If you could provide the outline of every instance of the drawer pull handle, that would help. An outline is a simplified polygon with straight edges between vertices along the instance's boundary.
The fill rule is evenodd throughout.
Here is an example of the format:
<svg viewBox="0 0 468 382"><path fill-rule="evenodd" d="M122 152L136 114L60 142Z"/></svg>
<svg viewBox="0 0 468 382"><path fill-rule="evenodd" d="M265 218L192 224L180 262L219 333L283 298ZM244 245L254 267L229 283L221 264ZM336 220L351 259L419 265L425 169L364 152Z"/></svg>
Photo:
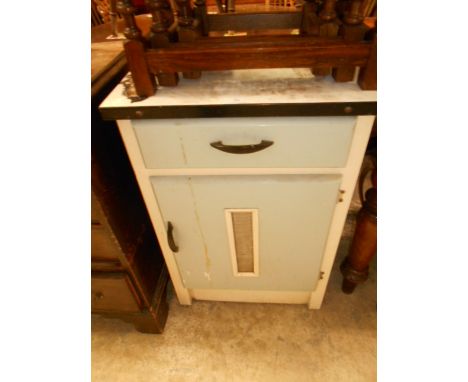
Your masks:
<svg viewBox="0 0 468 382"><path fill-rule="evenodd" d="M220 141L209 143L212 147L221 151L234 154L247 154L257 152L265 149L273 145L273 141L262 140L259 144L245 145L225 145Z"/></svg>
<svg viewBox="0 0 468 382"><path fill-rule="evenodd" d="M167 236L167 240L170 248L174 253L177 253L179 249L177 245L175 244L173 236L173 226L171 222L168 222Z"/></svg>

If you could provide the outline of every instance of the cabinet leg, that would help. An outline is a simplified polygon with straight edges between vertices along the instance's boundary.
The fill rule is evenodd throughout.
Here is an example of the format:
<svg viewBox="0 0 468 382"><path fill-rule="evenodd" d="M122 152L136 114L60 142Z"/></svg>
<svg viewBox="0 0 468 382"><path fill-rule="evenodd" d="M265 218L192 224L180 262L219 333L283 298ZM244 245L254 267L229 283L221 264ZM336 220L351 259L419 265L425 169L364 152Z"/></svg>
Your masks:
<svg viewBox="0 0 468 382"><path fill-rule="evenodd" d="M164 299L157 304L154 304L150 309L137 313L109 312L99 312L100 315L110 318L116 318L132 324L136 330L143 333L158 334L163 333L168 314L168 304L166 300L166 292L164 288Z"/></svg>
<svg viewBox="0 0 468 382"><path fill-rule="evenodd" d="M374 188L369 189L366 193L365 197L365 201L361 209L358 214L355 233L349 254L341 264L340 269L343 276L342 291L350 295L358 284L367 280L368 276L369 263L376 253L377 247L377 200L376 177L376 171L375 169L372 178L375 179Z"/></svg>
<svg viewBox="0 0 468 382"><path fill-rule="evenodd" d="M163 332L166 322L168 314L167 289L167 279L168 275L166 270L163 280L163 287L158 284L157 289L161 291L161 293L156 293L155 299L150 310L134 318L133 323L136 330L143 333L149 333L158 334Z"/></svg>
<svg viewBox="0 0 468 382"><path fill-rule="evenodd" d="M101 312L97 313L104 317L118 319L132 324L136 330L142 333L159 334L163 333L168 314L168 306L167 302L159 304L157 311L150 311L146 310L140 313L107 312Z"/></svg>
<svg viewBox="0 0 468 382"><path fill-rule="evenodd" d="M171 87L177 86L179 79L178 73L160 73L156 75L156 76L158 80L158 83L160 86Z"/></svg>
<svg viewBox="0 0 468 382"><path fill-rule="evenodd" d="M168 312L168 306L167 302L163 302L165 303L160 304L157 312L146 312L143 314L136 316L132 319L133 324L136 330L142 333L159 334L163 332L167 318Z"/></svg>
<svg viewBox="0 0 468 382"><path fill-rule="evenodd" d="M149 71L147 63L144 58L144 46L141 41L131 40L124 44L124 47L130 72L132 73L132 77L137 94L141 97L149 97L155 94L157 89L154 75Z"/></svg>

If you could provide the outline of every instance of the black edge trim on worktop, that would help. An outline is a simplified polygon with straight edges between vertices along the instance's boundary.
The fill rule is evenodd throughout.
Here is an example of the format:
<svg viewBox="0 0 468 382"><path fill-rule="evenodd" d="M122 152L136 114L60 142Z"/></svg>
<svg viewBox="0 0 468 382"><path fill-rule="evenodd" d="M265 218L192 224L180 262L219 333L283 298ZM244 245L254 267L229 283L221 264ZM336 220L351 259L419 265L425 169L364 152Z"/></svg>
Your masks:
<svg viewBox="0 0 468 382"><path fill-rule="evenodd" d="M376 115L377 111L377 102L345 102L323 103L292 103L270 104L239 104L217 105L195 105L173 106L143 106L115 107L100 107L101 116L105 120L149 119L197 118L251 117L292 116L346 116L369 115Z"/></svg>

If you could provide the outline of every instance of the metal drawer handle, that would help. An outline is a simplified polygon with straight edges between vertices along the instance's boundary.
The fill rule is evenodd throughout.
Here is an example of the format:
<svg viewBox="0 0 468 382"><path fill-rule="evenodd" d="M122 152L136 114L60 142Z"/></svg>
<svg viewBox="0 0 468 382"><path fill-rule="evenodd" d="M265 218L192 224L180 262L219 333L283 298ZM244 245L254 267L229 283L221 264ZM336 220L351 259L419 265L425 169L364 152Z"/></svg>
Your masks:
<svg viewBox="0 0 468 382"><path fill-rule="evenodd" d="M262 140L259 144L245 145L226 145L221 142L223 141L218 141L210 143L212 147L221 151L234 154L247 154L257 152L265 149L273 145L273 141Z"/></svg>
<svg viewBox="0 0 468 382"><path fill-rule="evenodd" d="M179 249L177 245L175 244L173 236L173 226L171 222L168 222L167 236L167 240L170 248L174 253L177 253Z"/></svg>

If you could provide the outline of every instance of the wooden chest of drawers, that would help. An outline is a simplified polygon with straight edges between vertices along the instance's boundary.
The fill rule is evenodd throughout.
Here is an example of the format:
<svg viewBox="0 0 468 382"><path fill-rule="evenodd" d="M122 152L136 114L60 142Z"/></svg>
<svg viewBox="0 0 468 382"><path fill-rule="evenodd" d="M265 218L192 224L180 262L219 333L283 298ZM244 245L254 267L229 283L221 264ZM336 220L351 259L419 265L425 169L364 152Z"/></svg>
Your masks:
<svg viewBox="0 0 468 382"><path fill-rule="evenodd" d="M115 52L107 46L99 55L100 59L92 64L102 63L104 53L111 53L108 64L93 70L92 82L91 161L92 186L91 195L91 305L92 313L123 319L134 324L138 331L150 333L159 333L163 331L168 312L166 293L168 274L160 249L149 219L115 122L103 121L98 111L98 105L126 72L126 64L120 46L111 43L111 47L116 45ZM95 44L92 49L99 49L99 44Z"/></svg>
<svg viewBox="0 0 468 382"><path fill-rule="evenodd" d="M157 241L149 224L144 225L144 216L137 219L129 220L127 224L138 223L139 231L129 229L125 230L114 216L117 207L112 208L107 216L104 212L101 203L112 203L113 198L103 194L100 200L92 191L91 257L91 308L93 313L115 318L119 318L134 324L137 330L147 333L159 333L163 331L168 311L168 307L166 299L166 287L168 279L167 269L163 261ZM94 179L93 185L97 190L102 179ZM129 204L135 206L135 200L130 199ZM125 207L121 206L120 212L125 211ZM120 221L125 222L122 216Z"/></svg>

